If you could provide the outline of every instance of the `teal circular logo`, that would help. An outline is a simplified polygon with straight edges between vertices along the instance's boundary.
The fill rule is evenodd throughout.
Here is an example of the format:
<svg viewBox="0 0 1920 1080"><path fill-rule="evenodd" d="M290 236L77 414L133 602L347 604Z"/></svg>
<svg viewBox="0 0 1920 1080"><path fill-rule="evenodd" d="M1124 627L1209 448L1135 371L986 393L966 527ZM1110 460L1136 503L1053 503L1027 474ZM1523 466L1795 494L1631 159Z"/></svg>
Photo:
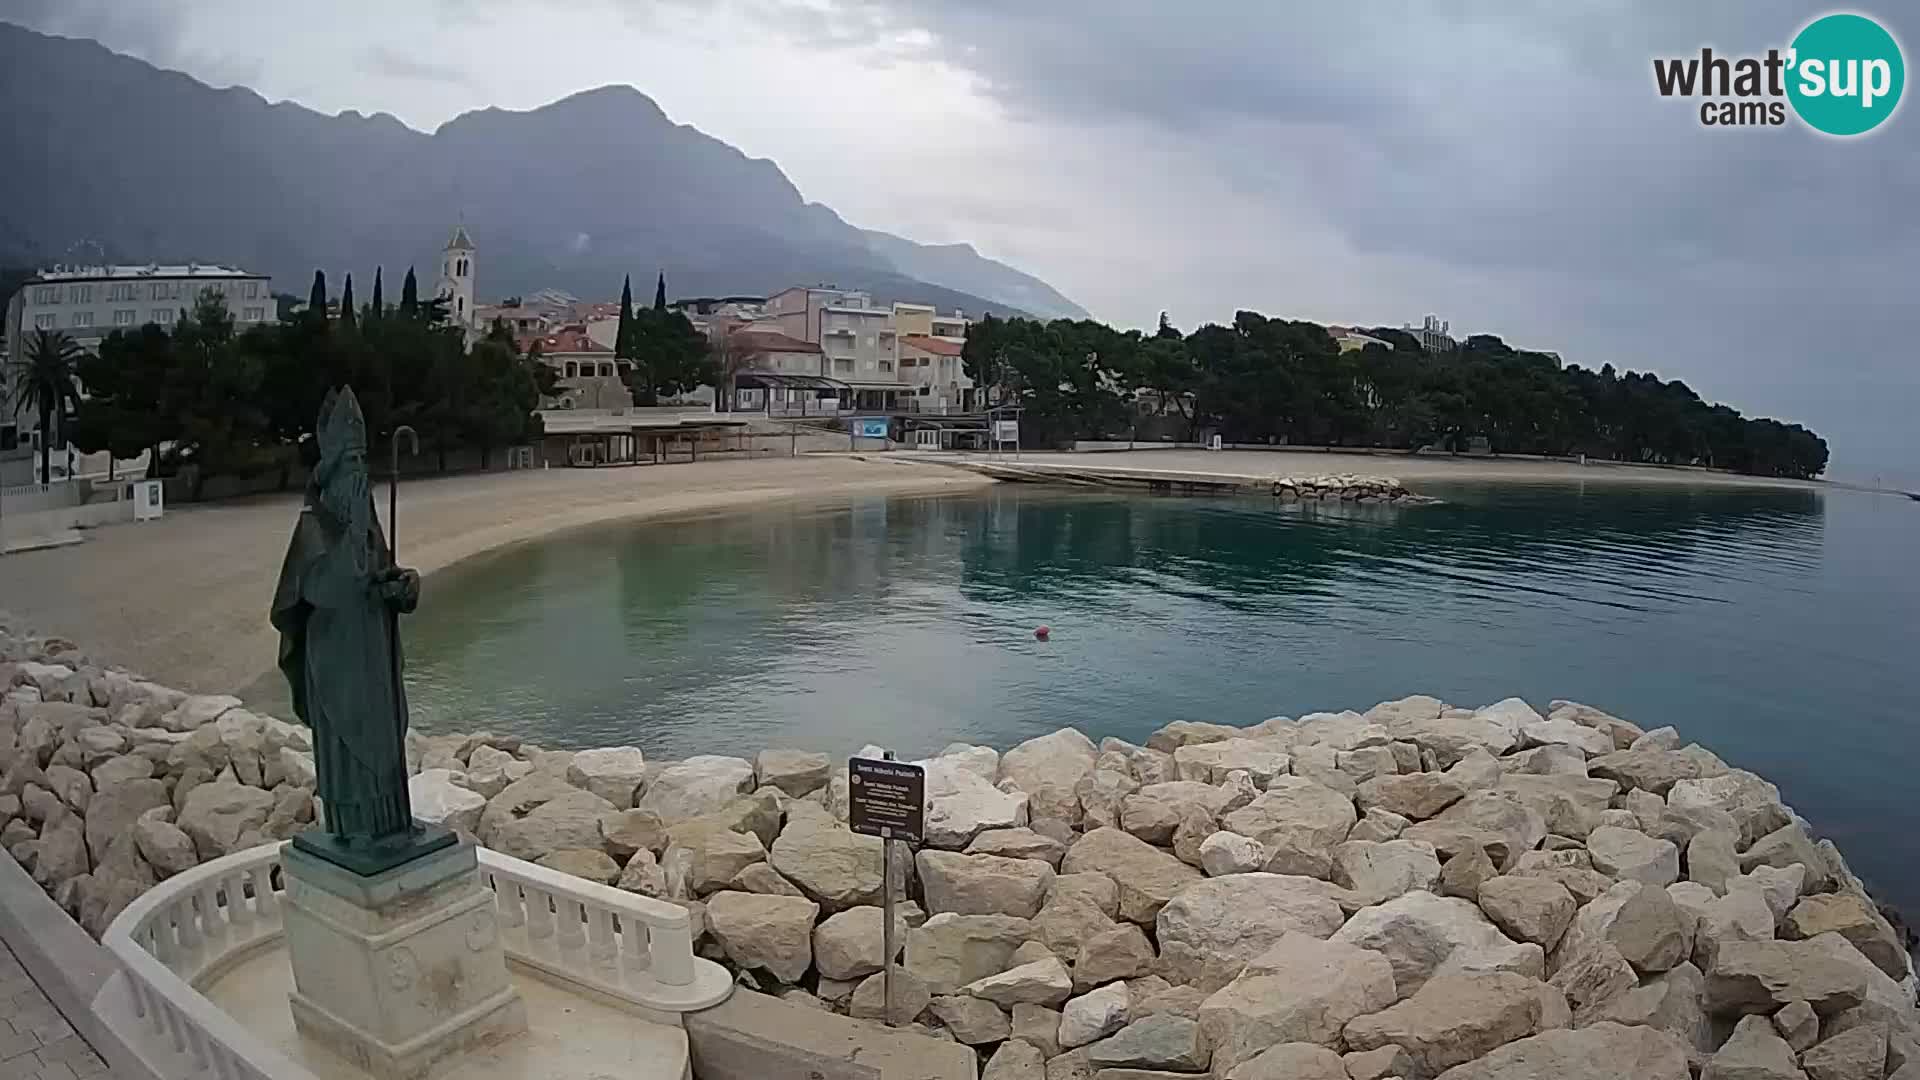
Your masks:
<svg viewBox="0 0 1920 1080"><path fill-rule="evenodd" d="M1868 17L1850 13L1837 13L1818 18L1800 31L1791 44L1788 98L1799 117L1816 130L1833 136L1851 136L1866 133L1884 122L1897 108L1904 85L1904 63L1899 44L1887 30Z"/></svg>

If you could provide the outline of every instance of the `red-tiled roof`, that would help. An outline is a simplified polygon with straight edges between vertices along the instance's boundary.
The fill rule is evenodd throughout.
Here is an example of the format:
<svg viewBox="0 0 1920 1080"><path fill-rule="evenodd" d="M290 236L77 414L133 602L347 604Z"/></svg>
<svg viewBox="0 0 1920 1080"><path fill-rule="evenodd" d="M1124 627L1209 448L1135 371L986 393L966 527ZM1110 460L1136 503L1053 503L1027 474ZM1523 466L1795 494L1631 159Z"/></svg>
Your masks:
<svg viewBox="0 0 1920 1080"><path fill-rule="evenodd" d="M581 326L571 325L556 329L544 335L533 335L517 338L523 353L531 349L532 345L538 341L545 355L562 353L586 353L611 354L611 349L592 340Z"/></svg>
<svg viewBox="0 0 1920 1080"><path fill-rule="evenodd" d="M822 349L818 344L795 338L777 331L753 329L738 329L729 334L730 339L744 342L750 347L769 352L821 353Z"/></svg>
<svg viewBox="0 0 1920 1080"><path fill-rule="evenodd" d="M923 335L906 335L902 340L908 345L936 355L957 357L962 355L963 346L959 343Z"/></svg>

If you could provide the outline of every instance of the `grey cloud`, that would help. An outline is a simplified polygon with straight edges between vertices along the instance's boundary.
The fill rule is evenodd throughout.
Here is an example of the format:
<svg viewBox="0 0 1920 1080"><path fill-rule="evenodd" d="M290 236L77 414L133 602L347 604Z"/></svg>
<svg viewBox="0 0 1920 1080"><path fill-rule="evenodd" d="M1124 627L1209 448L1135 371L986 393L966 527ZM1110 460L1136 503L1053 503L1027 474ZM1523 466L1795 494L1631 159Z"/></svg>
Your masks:
<svg viewBox="0 0 1920 1080"><path fill-rule="evenodd" d="M361 62L363 69L372 74L404 80L435 83L461 87L470 87L473 79L469 73L451 64L438 63L418 56L413 56L383 45L374 45L367 50Z"/></svg>
<svg viewBox="0 0 1920 1080"><path fill-rule="evenodd" d="M255 85L261 80L262 64L260 57L208 52L188 47L185 33L192 15L187 5L171 6L155 3L127 3L116 0L0 0L0 20L54 35L95 40L113 50L132 54L161 67L189 72L214 86Z"/></svg>
<svg viewBox="0 0 1920 1080"><path fill-rule="evenodd" d="M1306 220L1333 229L1363 261L1500 283L1506 293L1477 299L1481 312L1552 322L1559 340L1531 342L1593 366L1606 361L1686 378L1699 390L1822 427L1844 455L1850 439L1866 453L1920 457L1920 436L1849 416L1847 395L1893 395L1920 409L1920 383L1904 340L1912 302L1884 283L1911 280L1920 263L1920 119L1909 104L1887 129L1851 143L1827 140L1799 128L1712 131L1699 126L1695 104L1656 96L1651 58L1696 53L1702 45L1746 53L1781 44L1821 9L1784 0L1513 5L1407 3L1170 5L1149 0L1038 4L1014 0L851 0L870 20L933 34L936 54L975 73L1011 116L1079 132L1096 123L1142 125L1183 155L1189 169L1233 190L1244 204L1220 209L1272 224L1249 229L1245 248L1181 254L1189 261L1261 264L1277 229ZM1357 279L1354 300L1364 305L1379 289ZM1418 311L1375 313L1380 321L1417 317Z"/></svg>

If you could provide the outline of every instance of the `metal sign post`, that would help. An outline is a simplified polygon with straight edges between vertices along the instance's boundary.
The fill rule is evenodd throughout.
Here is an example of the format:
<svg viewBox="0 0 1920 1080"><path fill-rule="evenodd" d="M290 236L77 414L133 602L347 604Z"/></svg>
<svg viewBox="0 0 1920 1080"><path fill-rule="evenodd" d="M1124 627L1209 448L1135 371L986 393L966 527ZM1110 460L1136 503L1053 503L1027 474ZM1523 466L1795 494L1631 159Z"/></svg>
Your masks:
<svg viewBox="0 0 1920 1080"><path fill-rule="evenodd" d="M855 833L878 836L883 840L883 994L885 1021L889 1026L895 1025L893 984L895 922L894 845L896 839L916 843L923 839L925 812L925 772L922 766L894 761L893 751L884 751L882 760L855 758L849 760L849 828Z"/></svg>

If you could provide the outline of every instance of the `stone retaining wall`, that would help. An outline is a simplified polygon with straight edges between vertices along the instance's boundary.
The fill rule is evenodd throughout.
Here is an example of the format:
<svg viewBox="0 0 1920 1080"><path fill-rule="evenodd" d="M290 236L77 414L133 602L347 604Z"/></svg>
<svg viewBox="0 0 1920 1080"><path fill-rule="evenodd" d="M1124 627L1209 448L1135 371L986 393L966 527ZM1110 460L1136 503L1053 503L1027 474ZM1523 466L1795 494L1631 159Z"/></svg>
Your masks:
<svg viewBox="0 0 1920 1080"><path fill-rule="evenodd" d="M1502 1080L1761 1077L1861 1080L1920 1079L1920 1025L1906 943L1845 864L1766 783L1666 728L1650 731L1581 703L1552 701L1545 716L1517 698L1470 710L1418 695L1359 711L1275 718L1247 727L1175 721L1139 745L1063 729L1005 750L956 744L927 761L928 846L892 867L904 891L894 1008L898 1022L972 1048L990 1080L1170 1080L1175 1077ZM660 763L634 747L552 750L485 732L408 738L415 814L542 865L682 904L695 914L699 950L789 1004L873 1021L881 1017L881 842L847 831L844 761L790 748ZM0 615L0 844L94 935L141 890L198 862L295 833L319 815L308 732L221 697L190 696L93 663L71 642L34 636Z"/></svg>

